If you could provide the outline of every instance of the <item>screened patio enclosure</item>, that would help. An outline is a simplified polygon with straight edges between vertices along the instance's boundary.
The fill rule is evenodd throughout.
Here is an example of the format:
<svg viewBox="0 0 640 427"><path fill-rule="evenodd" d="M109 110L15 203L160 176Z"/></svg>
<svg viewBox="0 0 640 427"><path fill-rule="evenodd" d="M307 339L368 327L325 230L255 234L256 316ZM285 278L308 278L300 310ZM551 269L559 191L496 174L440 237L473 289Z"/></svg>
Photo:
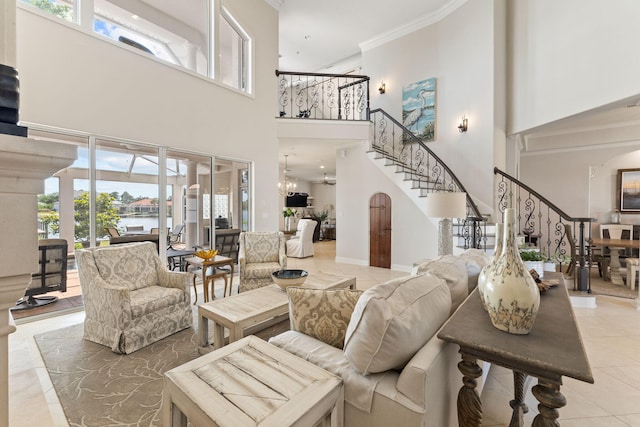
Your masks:
<svg viewBox="0 0 640 427"><path fill-rule="evenodd" d="M183 226L179 244L188 250L195 246L209 246L217 223L226 227L248 230L250 215L249 163L193 153L134 142L88 135L77 135L30 127L30 137L45 141L49 140L73 144L78 147L78 158L73 165L57 173L45 182L45 193L39 197L38 232L41 237L59 237L68 240L70 251L74 247L104 245L109 243L109 227L119 234L159 234L159 242L165 242L169 234L179 225ZM166 249L166 245L160 244L161 256Z"/></svg>

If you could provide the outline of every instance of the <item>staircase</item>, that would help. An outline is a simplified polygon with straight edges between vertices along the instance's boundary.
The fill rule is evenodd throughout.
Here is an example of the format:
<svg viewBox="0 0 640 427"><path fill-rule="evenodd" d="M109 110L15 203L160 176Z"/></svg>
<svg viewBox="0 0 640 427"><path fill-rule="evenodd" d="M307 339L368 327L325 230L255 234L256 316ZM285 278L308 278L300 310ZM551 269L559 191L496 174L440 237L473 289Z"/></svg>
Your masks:
<svg viewBox="0 0 640 427"><path fill-rule="evenodd" d="M490 249L495 245L492 237L496 234L492 227L487 224L488 215L482 215L477 206L462 184L446 164L409 130L382 109L375 109L370 112L370 118L373 123L373 136L370 140L369 152L372 159L382 159L387 175L403 189L420 208L424 211L424 199L429 193L441 191L467 192L467 217L455 220L454 224L455 246L463 249L472 248Z"/></svg>

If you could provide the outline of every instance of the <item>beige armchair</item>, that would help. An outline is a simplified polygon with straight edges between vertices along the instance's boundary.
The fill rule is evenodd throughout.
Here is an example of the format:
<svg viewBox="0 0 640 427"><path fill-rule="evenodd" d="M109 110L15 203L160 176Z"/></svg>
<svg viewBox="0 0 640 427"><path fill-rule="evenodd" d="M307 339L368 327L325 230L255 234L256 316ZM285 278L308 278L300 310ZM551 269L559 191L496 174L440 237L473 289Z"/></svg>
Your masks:
<svg viewBox="0 0 640 427"><path fill-rule="evenodd" d="M76 251L76 259L85 308L84 339L110 347L114 352L128 354L192 325L193 317L190 305L190 293L189 286L191 273L168 271L164 262L159 259L154 242L138 242Z"/></svg>
<svg viewBox="0 0 640 427"><path fill-rule="evenodd" d="M286 269L287 261L285 253L285 238L283 232L244 232L240 234L238 260L240 268L240 277L239 292L255 289L266 285L273 284L271 276L272 272L282 269Z"/></svg>

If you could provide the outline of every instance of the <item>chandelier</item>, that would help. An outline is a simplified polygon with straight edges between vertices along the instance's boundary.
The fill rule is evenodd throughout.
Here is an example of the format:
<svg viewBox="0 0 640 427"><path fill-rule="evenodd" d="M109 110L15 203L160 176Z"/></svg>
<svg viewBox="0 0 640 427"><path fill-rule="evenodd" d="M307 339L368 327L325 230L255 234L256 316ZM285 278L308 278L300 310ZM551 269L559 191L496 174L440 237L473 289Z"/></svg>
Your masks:
<svg viewBox="0 0 640 427"><path fill-rule="evenodd" d="M283 197L290 195L295 192L297 184L289 180L287 173L289 172L288 167L288 160L287 162L288 155L284 155L285 159L284 178L284 182L278 182L278 189L280 193Z"/></svg>

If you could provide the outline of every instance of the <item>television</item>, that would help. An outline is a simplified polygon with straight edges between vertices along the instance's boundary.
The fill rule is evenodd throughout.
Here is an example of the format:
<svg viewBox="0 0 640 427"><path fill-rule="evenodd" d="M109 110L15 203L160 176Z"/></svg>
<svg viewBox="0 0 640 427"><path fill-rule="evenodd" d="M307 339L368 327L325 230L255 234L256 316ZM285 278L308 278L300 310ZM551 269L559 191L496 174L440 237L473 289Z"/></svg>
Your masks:
<svg viewBox="0 0 640 427"><path fill-rule="evenodd" d="M286 196L285 203L285 207L307 207L307 201L308 193L290 193Z"/></svg>

